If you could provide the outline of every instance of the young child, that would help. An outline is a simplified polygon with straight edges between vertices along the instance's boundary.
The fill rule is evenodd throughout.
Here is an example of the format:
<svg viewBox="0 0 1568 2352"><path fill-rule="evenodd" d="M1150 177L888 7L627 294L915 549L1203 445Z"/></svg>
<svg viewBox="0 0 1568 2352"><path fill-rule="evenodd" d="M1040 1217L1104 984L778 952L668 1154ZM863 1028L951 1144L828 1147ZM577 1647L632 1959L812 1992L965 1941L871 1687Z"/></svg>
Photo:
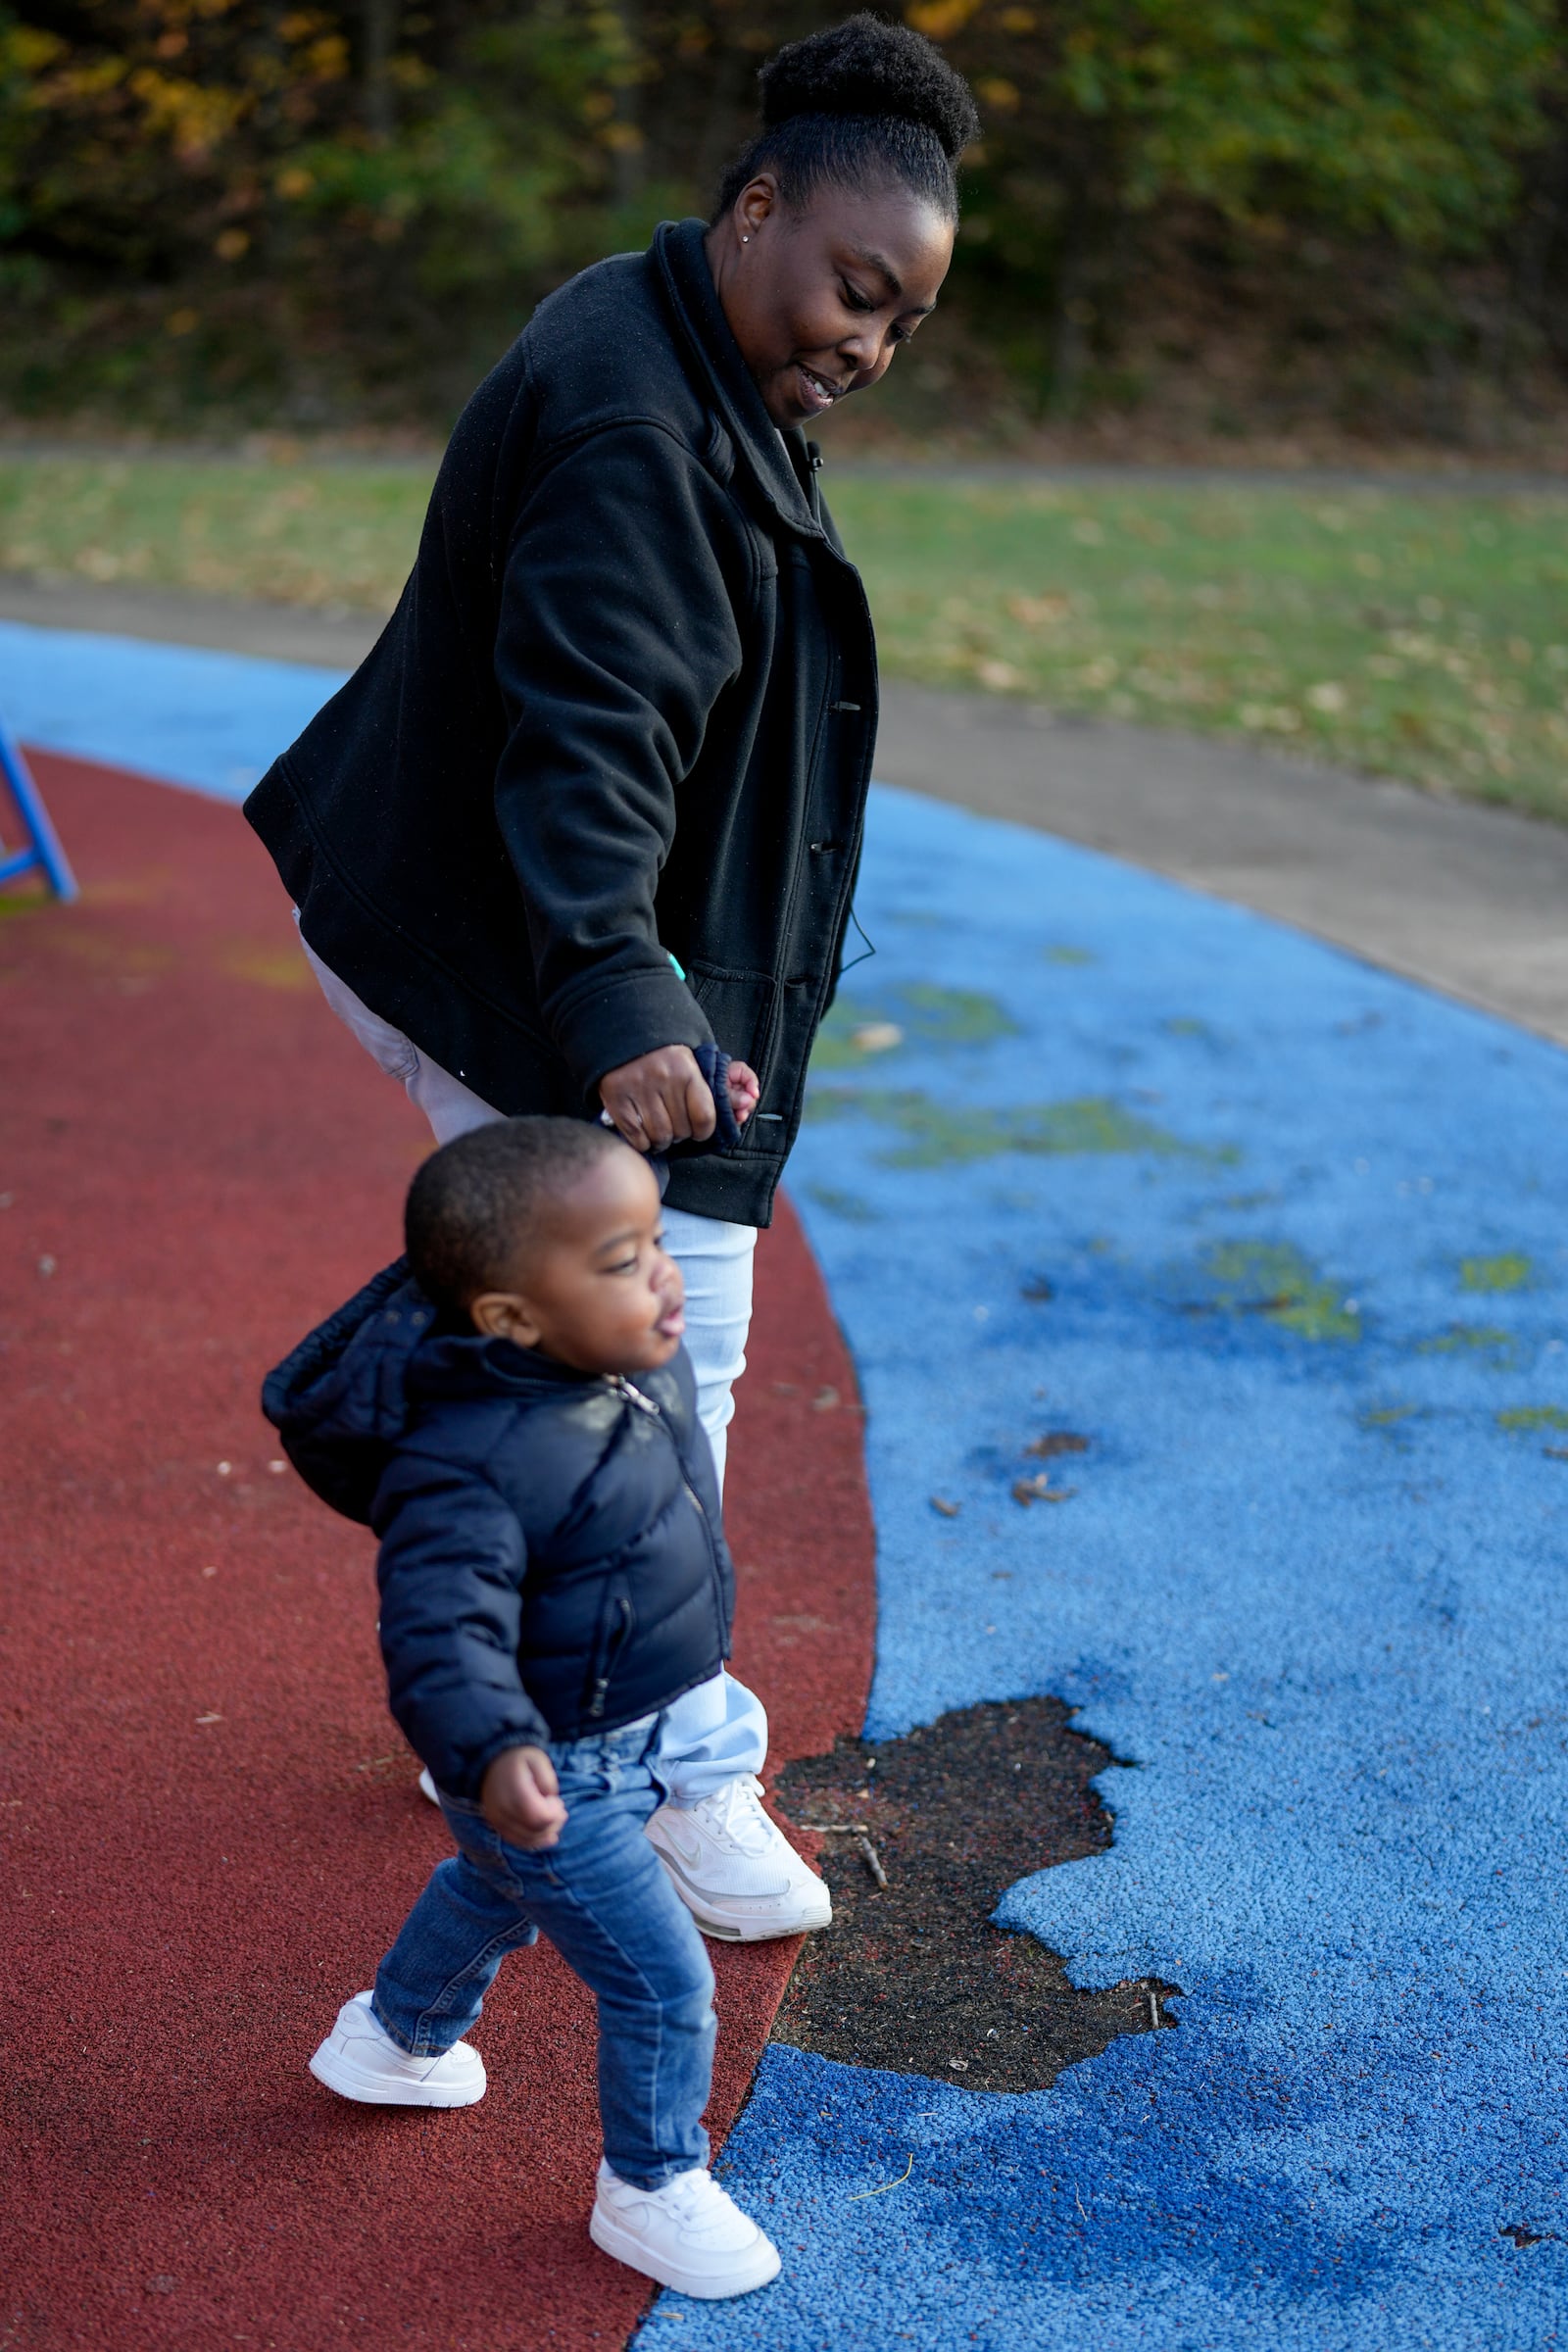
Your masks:
<svg viewBox="0 0 1568 2352"><path fill-rule="evenodd" d="M660 1191L653 1169L613 1132L571 1119L532 1116L478 1128L435 1152L415 1176L406 1210L407 1263L388 1268L270 1375L264 1398L296 1465L319 1494L379 1536L380 1637L393 1714L433 1777L459 1853L438 1865L376 1974L373 1989L348 2000L310 2068L339 2095L368 2103L440 2107L476 2102L487 2087L481 2056L464 2040L506 1952L547 1936L597 1997L603 2154L589 2234L604 2251L662 2283L707 2299L750 2292L778 2274L777 2250L709 2176L703 2124L715 2037L711 1973L700 1933L643 1829L664 1794L654 1769L662 1708L716 1672L728 1649L734 1588L715 1482L684 1350L681 1274L662 1248Z"/></svg>

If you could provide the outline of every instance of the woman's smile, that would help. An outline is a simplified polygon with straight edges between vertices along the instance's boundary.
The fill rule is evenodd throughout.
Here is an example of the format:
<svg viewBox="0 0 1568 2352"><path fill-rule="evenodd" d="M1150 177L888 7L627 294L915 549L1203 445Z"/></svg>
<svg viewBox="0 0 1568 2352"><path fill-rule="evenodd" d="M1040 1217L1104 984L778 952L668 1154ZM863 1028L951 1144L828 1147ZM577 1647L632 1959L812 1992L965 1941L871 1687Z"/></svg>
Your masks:
<svg viewBox="0 0 1568 2352"><path fill-rule="evenodd" d="M850 390L851 386L835 383L803 362L798 362L797 368L803 387L803 405L806 416L821 415Z"/></svg>

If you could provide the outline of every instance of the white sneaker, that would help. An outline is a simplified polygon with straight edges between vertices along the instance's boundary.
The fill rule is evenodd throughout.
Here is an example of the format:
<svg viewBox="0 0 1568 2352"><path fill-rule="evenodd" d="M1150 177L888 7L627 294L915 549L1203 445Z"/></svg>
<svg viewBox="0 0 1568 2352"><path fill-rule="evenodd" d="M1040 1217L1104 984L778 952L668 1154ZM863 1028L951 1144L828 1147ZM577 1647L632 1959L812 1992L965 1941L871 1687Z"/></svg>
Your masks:
<svg viewBox="0 0 1568 2352"><path fill-rule="evenodd" d="M718 1792L690 1806L662 1805L646 1829L680 1896L706 1935L725 1940L760 1940L813 1931L830 1925L833 1910L827 1886L801 1858L760 1807L760 1782L749 1775L733 1779Z"/></svg>
<svg viewBox="0 0 1568 2352"><path fill-rule="evenodd" d="M316 2078L341 2096L359 2102L447 2109L473 2104L483 2097L487 2085L485 2068L477 2050L461 2041L437 2056L414 2057L403 2051L386 2034L371 2012L369 1991L360 1993L341 2008L335 2026L308 2063Z"/></svg>
<svg viewBox="0 0 1568 2352"><path fill-rule="evenodd" d="M589 2232L593 2243L614 2259L668 2287L700 2299L721 2299L751 2292L775 2278L781 2267L779 2252L762 2230L741 2211L706 2169L684 2172L658 2190L642 2190L622 2180L602 2160Z"/></svg>

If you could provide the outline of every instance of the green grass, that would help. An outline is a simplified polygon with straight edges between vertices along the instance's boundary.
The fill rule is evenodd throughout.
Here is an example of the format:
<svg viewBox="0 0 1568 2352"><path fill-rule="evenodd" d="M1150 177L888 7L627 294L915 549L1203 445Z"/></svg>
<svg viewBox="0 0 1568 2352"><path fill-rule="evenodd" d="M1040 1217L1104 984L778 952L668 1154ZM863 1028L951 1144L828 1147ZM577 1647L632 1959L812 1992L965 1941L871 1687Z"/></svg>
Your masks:
<svg viewBox="0 0 1568 2352"><path fill-rule="evenodd" d="M1236 736L1568 820L1568 504L1560 500L1276 488L927 483L843 472L831 481L835 512L868 586L888 673L989 693L1033 695L1063 710ZM427 485L418 472L382 466L11 458L0 462L0 570L166 586L320 606L388 611L413 557Z"/></svg>
<svg viewBox="0 0 1568 2352"><path fill-rule="evenodd" d="M169 459L0 460L0 571L83 579L103 584L189 589L210 595L389 612L413 562L430 479L411 468L178 461Z"/></svg>
<svg viewBox="0 0 1568 2352"><path fill-rule="evenodd" d="M1272 488L884 486L859 479L834 496L848 545L863 566L889 671L908 677L1039 697L1059 710L1263 740L1322 759L1568 819L1568 502L1362 491L1331 496Z"/></svg>

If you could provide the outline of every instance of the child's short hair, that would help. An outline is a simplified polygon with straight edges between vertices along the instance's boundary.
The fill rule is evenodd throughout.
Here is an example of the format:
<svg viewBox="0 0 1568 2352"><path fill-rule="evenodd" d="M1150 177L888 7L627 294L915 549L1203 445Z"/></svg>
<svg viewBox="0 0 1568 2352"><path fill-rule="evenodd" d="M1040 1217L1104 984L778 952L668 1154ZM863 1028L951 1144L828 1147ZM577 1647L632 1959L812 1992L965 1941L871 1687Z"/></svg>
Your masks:
<svg viewBox="0 0 1568 2352"><path fill-rule="evenodd" d="M462 1314L482 1292L506 1287L544 1206L564 1197L593 1167L613 1152L629 1149L613 1130L569 1117L535 1115L493 1122L467 1132L437 1150L421 1164L410 1188L405 1208L405 1244L412 1272L425 1294L445 1314Z"/></svg>

